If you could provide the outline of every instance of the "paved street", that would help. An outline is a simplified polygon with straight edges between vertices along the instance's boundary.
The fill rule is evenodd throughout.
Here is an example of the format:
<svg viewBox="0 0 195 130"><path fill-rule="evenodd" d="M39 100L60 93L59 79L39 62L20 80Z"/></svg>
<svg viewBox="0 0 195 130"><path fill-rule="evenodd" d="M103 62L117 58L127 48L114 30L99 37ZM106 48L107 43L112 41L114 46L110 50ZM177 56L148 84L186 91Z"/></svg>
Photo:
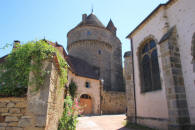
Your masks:
<svg viewBox="0 0 195 130"><path fill-rule="evenodd" d="M126 128L124 128L124 122L126 117L123 113L123 115L109 115L95 116L91 116L79 117L78 119L79 121L77 125L77 130L130 130Z"/></svg>

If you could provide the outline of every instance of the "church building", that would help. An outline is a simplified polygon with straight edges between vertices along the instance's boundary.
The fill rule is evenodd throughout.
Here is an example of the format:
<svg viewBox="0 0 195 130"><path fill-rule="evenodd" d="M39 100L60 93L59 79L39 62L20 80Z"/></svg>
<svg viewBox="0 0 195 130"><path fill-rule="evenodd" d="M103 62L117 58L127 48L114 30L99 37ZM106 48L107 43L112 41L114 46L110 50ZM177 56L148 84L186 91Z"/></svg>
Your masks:
<svg viewBox="0 0 195 130"><path fill-rule="evenodd" d="M131 40L131 52L126 52L124 56L125 60L125 68L126 90L128 103L127 104L128 109L127 113L128 121L136 123L146 125L150 127L161 129L187 130L195 125L195 39L195 7L194 9L195 1L193 0L169 0L166 4L161 4L126 37Z"/></svg>

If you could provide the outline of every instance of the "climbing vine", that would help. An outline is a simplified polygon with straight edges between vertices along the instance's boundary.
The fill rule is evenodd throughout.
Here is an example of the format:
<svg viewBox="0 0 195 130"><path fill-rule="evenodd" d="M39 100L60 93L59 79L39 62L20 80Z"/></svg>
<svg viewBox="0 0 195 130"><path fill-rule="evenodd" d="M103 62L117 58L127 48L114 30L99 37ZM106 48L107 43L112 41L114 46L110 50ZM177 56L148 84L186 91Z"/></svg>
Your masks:
<svg viewBox="0 0 195 130"><path fill-rule="evenodd" d="M6 58L5 62L3 62L0 66L0 96L23 96L25 95L27 91L27 87L29 83L29 73L32 72L34 76L33 75L32 83L35 83L36 87L36 91L37 90L43 85L45 76L50 72L45 71L42 69L43 65L43 60L49 59L53 58L54 55L57 55L58 63L59 61L60 71L60 85L63 87L67 80L67 65L63 57L59 54L58 50L50 45L46 42L42 40L38 41L32 41L22 45L18 44L15 47L12 51Z"/></svg>

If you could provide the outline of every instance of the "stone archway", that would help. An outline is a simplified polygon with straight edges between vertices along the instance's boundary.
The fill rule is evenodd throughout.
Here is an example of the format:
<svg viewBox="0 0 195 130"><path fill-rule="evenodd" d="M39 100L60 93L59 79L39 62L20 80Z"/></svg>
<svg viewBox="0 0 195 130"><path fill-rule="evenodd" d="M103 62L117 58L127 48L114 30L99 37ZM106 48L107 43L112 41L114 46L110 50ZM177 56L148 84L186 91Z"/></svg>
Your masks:
<svg viewBox="0 0 195 130"><path fill-rule="evenodd" d="M80 97L80 103L79 101L80 106L84 109L83 110L82 114L87 115L88 114L92 114L92 100L91 96L90 96L86 94L82 94Z"/></svg>

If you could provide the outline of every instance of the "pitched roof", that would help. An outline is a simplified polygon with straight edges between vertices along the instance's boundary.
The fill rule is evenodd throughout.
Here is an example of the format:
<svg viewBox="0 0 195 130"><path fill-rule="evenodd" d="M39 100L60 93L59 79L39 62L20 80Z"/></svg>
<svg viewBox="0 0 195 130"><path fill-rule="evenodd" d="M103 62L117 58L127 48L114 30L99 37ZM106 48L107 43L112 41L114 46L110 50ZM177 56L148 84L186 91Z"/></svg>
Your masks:
<svg viewBox="0 0 195 130"><path fill-rule="evenodd" d="M132 54L132 52L131 51L127 51L126 53L125 51L124 58L127 57L131 56Z"/></svg>
<svg viewBox="0 0 195 130"><path fill-rule="evenodd" d="M66 60L71 68L72 72L76 74L77 75L81 76L95 79L99 79L99 68L94 66L93 66L87 62L79 58L78 58L68 55L66 58Z"/></svg>
<svg viewBox="0 0 195 130"><path fill-rule="evenodd" d="M106 28L108 29L112 28L116 28L113 23L111 19L110 20Z"/></svg>
<svg viewBox="0 0 195 130"><path fill-rule="evenodd" d="M105 27L97 17L92 13L88 16L87 17L85 23L83 21L76 26L77 27L79 27L85 25L92 26L101 27L105 28Z"/></svg>
<svg viewBox="0 0 195 130"><path fill-rule="evenodd" d="M127 37L126 35L126 38L130 38L143 24L144 26L144 23L148 21L148 20L154 16L155 16L155 15L161 7L165 7L169 5L170 3L170 6L172 2L173 3L177 0L171 0L167 1L165 4L161 4L156 7L142 22L132 31L130 33Z"/></svg>
<svg viewBox="0 0 195 130"><path fill-rule="evenodd" d="M0 63L2 63L6 60L4 59L9 55L6 55L0 58Z"/></svg>

